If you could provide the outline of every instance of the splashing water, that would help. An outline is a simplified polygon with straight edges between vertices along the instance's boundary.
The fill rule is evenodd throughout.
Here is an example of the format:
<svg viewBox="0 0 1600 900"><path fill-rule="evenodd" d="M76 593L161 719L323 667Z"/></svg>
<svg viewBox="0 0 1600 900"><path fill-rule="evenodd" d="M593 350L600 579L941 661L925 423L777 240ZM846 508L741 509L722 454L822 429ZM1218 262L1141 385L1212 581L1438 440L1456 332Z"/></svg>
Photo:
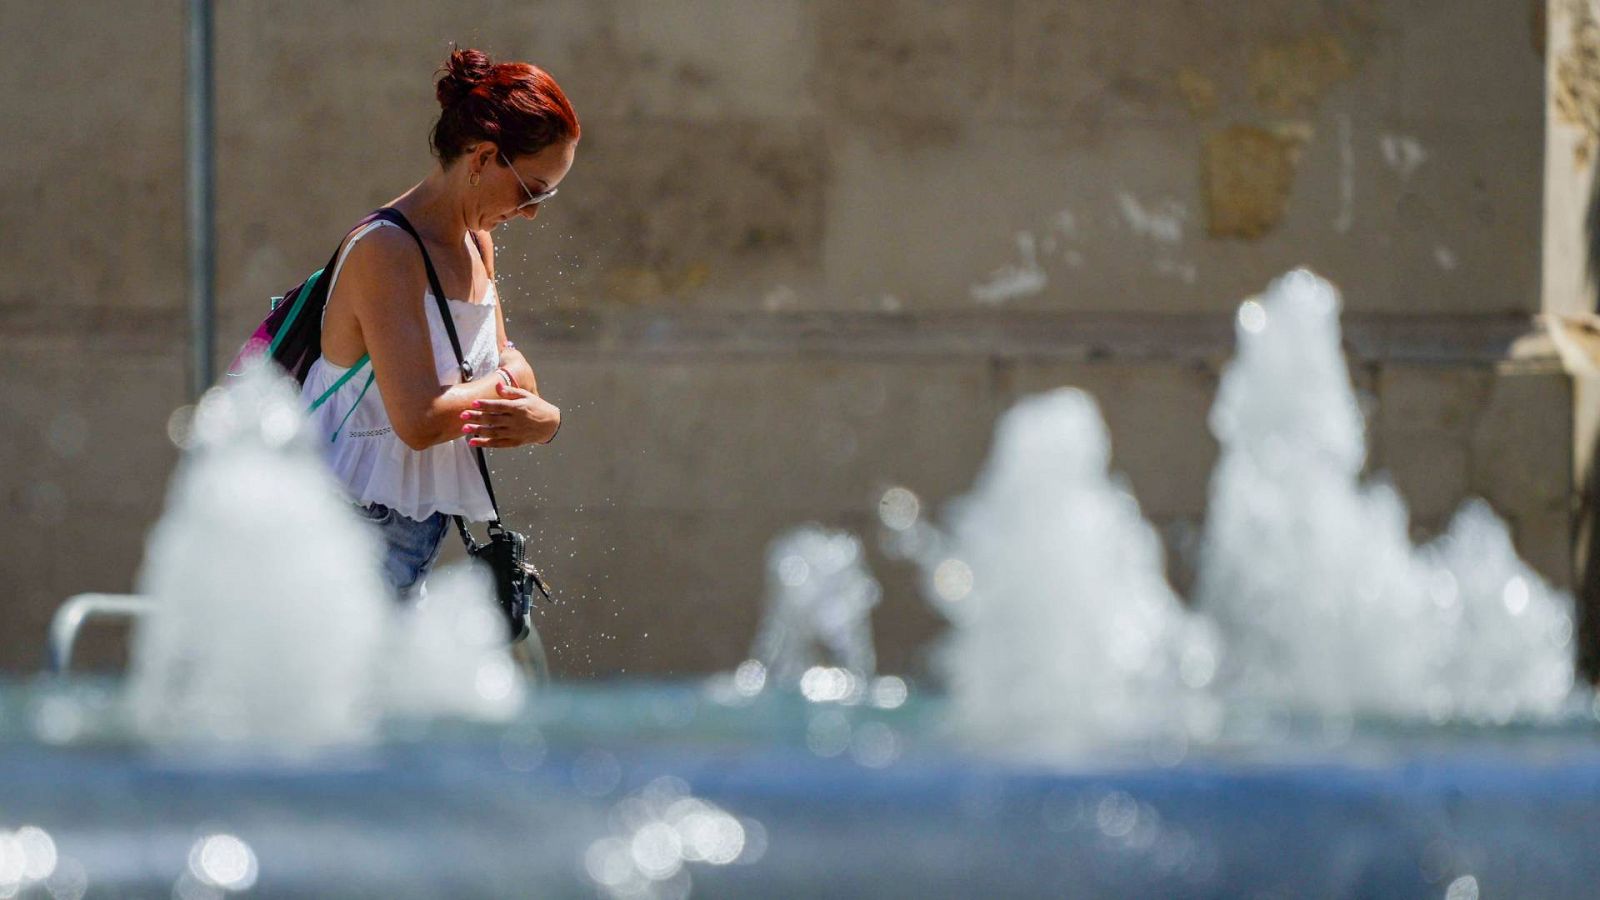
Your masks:
<svg viewBox="0 0 1600 900"><path fill-rule="evenodd" d="M971 740L1027 755L1073 751L1097 744L1154 739L1185 741L1215 721L1204 691L1216 664L1216 643L1208 625L1184 610L1164 579L1162 546L1128 489L1108 476L1109 438L1092 397L1074 388L1024 398L999 421L993 450L971 493L951 505L948 532L935 552L921 556L931 596L954 624L941 653L955 726Z"/></svg>
<svg viewBox="0 0 1600 900"><path fill-rule="evenodd" d="M764 683L801 687L808 697L837 700L866 686L877 668L869 615L880 599L882 589L866 569L861 541L850 533L809 525L793 529L777 537L768 548L765 608L761 626L752 645L753 666L748 661L734 677L759 691ZM831 658L832 667L821 667L824 649Z"/></svg>
<svg viewBox="0 0 1600 900"><path fill-rule="evenodd" d="M525 701L526 687L504 644L505 622L502 614L487 601L494 591L492 576L484 566L460 565L442 568L428 580L426 598L414 607L398 612L382 684L384 708L389 714L413 719L446 716L487 721L509 721Z"/></svg>
<svg viewBox="0 0 1600 900"><path fill-rule="evenodd" d="M254 366L226 388L207 392L195 414L188 453L175 476L164 514L150 537L138 590L158 602L157 612L139 622L131 650L130 699L140 731L157 742L237 742L306 749L371 739L379 719L369 671L376 665L388 599L378 566L377 535L362 527L317 459L303 425L297 393L264 366Z"/></svg>
<svg viewBox="0 0 1600 900"><path fill-rule="evenodd" d="M1224 374L1210 420L1223 454L1213 475L1197 587L1199 608L1214 617L1228 644L1220 685L1234 700L1335 715L1446 716L1496 709L1511 715L1546 714L1563 704L1572 682L1570 600L1549 590L1514 556L1503 526L1483 504L1467 508L1434 552L1417 554L1409 539L1405 506L1390 484L1359 482L1365 455L1364 425L1339 345L1339 298L1331 284L1302 269L1274 282L1264 299L1244 302L1237 316L1238 352Z"/></svg>
<svg viewBox="0 0 1600 900"><path fill-rule="evenodd" d="M1457 650L1445 658L1440 678L1446 689L1434 692L1428 714L1436 719L1463 716L1476 721L1503 724L1517 717L1552 717L1558 715L1574 687L1572 603L1568 597L1554 590L1516 555L1508 529L1483 500L1471 500L1458 511L1447 533L1423 551L1431 573L1429 593L1446 634L1446 645Z"/></svg>
<svg viewBox="0 0 1600 900"><path fill-rule="evenodd" d="M174 478L163 516L150 536L139 591L156 601L156 611L138 622L131 649L128 701L140 733L156 744L250 746L292 754L375 739L387 699L401 713L497 716L521 696L485 667L481 648L464 663L436 647L472 601L488 604L480 582L446 579L438 612L413 612L418 627L401 628L380 569L381 540L357 515L315 453L293 384L260 362L201 399L189 433L187 453ZM415 685L430 680L430 689L395 692L395 684ZM469 666L466 689L452 673ZM505 667L512 665L504 648L497 649ZM420 636L422 630L442 630L443 636Z"/></svg>

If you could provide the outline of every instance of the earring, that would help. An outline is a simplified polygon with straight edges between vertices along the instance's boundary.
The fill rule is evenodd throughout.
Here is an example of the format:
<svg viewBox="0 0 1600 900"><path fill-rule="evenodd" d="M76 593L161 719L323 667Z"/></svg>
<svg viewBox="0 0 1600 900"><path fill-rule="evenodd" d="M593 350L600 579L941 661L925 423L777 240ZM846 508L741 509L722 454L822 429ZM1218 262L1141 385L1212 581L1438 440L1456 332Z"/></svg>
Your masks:
<svg viewBox="0 0 1600 900"><path fill-rule="evenodd" d="M470 185L475 187L479 185L480 179L480 173L474 173L470 175L469 182Z"/></svg>

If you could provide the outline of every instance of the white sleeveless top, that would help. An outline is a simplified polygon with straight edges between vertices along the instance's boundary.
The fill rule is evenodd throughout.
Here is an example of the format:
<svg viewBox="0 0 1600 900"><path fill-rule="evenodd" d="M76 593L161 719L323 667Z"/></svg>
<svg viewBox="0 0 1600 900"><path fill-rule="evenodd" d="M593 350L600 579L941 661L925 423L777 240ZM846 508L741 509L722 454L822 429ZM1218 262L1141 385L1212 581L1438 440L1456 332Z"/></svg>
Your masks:
<svg viewBox="0 0 1600 900"><path fill-rule="evenodd" d="M493 509L466 436L420 450L410 448L395 435L376 382L370 380L371 368L368 362L310 414L314 434L321 437L327 460L352 499L362 504L381 503L419 522L437 511L481 522L493 519ZM482 304L453 299L447 301L465 357L475 378L491 372L499 363L495 289L492 279ZM429 324L431 347L440 384L457 384L463 380L431 289L421 297ZM349 370L319 357L309 369L301 397L308 407ZM356 242L376 228L400 226L380 219L358 229L344 247L330 275L329 298L346 257Z"/></svg>

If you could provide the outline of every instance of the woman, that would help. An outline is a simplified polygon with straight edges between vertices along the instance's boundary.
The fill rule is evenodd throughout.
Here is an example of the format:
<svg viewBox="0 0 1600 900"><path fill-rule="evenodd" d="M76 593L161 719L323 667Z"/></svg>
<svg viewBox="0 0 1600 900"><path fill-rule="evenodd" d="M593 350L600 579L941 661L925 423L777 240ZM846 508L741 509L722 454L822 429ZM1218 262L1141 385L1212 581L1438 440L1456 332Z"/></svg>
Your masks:
<svg viewBox="0 0 1600 900"><path fill-rule="evenodd" d="M437 558L452 515L483 522L494 515L471 447L499 448L548 443L561 424L560 410L540 397L532 367L507 339L495 285L491 229L514 218L534 219L572 165L581 128L563 91L547 73L527 63L494 63L478 50L456 50L450 55L435 88L442 111L430 137L437 163L423 180L389 203L415 228L437 273L471 378L464 378L444 327L417 242L396 223L380 219L364 224L346 238L332 271L318 359L308 372L302 395L309 403L334 389L311 413L326 442L334 471L363 512L381 528L386 544L385 575L403 597L419 586ZM371 373L358 371L369 355Z"/></svg>

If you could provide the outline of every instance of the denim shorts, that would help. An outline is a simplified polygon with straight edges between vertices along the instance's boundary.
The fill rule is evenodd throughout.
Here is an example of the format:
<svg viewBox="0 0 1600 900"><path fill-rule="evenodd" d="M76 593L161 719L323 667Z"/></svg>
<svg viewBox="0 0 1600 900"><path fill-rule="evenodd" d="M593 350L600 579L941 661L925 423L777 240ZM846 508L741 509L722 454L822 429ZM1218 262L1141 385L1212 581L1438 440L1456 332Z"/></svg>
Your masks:
<svg viewBox="0 0 1600 900"><path fill-rule="evenodd" d="M385 544L383 567L385 578L400 598L412 598L438 558L451 518L439 511L420 521L409 518L382 504L375 503L358 508L359 513L378 527Z"/></svg>

